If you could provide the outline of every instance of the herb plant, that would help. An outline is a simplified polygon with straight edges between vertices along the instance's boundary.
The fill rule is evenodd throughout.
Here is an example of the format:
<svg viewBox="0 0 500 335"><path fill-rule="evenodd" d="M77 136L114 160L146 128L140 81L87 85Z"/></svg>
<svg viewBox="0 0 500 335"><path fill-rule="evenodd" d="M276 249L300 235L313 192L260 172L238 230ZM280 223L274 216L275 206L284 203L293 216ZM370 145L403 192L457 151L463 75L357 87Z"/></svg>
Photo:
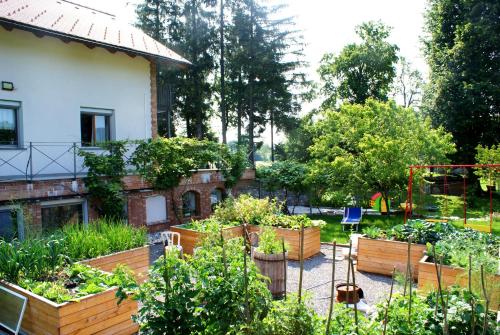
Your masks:
<svg viewBox="0 0 500 335"><path fill-rule="evenodd" d="M259 243L257 251L267 254L275 254L283 252L283 244L281 240L277 238L276 232L270 227L265 227L262 232L259 236ZM289 248L285 245L285 251Z"/></svg>

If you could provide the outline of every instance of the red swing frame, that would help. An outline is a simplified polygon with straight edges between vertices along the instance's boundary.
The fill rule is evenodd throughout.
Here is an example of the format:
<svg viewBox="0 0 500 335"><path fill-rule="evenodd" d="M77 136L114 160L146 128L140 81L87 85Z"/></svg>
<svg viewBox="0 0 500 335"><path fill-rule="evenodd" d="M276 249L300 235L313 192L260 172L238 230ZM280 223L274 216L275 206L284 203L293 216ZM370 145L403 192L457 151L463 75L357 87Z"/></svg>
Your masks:
<svg viewBox="0 0 500 335"><path fill-rule="evenodd" d="M441 165L438 164L434 165L413 165L409 166L409 176L407 194L407 199L405 205L405 209L404 224L406 224L409 216L413 215L413 177L414 169L444 168L489 168L497 170L500 169L500 164L473 164L451 165L453 164L445 165ZM493 223L493 206L492 187L489 191L490 199L490 219L489 232L492 233ZM468 225L467 224L467 220L466 185L466 178L463 178L464 182L464 192L463 196L464 200L464 226ZM444 187L446 192L447 185L446 184L446 174L445 177L445 183Z"/></svg>

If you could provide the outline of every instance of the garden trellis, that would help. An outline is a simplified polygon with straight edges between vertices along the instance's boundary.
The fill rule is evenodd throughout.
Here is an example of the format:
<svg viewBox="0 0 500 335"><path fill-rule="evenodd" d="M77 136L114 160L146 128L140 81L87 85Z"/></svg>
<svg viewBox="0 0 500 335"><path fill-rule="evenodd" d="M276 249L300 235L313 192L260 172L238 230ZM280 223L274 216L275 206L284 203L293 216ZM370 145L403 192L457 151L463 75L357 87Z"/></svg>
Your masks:
<svg viewBox="0 0 500 335"><path fill-rule="evenodd" d="M413 216L414 208L414 204L413 187L415 176L419 171L438 169L444 170L442 177L443 181L444 205L446 208L448 205L448 199L450 182L448 170L460 170L462 177L461 186L463 190L462 196L463 202L463 219L464 227L472 228L478 230L486 231L491 233L493 226L493 189L495 188L498 193L500 186L499 176L500 172L500 164L463 164L461 165L411 165L409 168L409 176L407 192L407 199L405 203L405 213L404 222L406 223L409 217ZM468 185L467 180L468 172L481 171L480 184L484 186L489 194L489 225L486 227L479 225L471 224L467 222L467 213L468 209L467 202L467 189ZM421 178L419 188L422 194L422 183L425 179Z"/></svg>

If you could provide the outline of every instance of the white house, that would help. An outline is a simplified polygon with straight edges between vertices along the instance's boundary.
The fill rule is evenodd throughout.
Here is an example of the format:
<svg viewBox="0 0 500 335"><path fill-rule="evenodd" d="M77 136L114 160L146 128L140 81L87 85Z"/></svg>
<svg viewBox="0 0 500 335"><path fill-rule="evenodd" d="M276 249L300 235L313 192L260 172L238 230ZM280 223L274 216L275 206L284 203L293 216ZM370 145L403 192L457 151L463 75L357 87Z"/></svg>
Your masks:
<svg viewBox="0 0 500 335"><path fill-rule="evenodd" d="M86 202L80 177L84 174L81 158L75 154L80 146L92 148L99 141L147 139L157 135L157 103L156 64L161 63L182 67L188 65L188 61L134 27L120 21L113 15L63 0L0 0L0 233L10 230L7 226L13 222L12 209L26 203L28 208L16 217L20 225L30 216L30 221L43 226L74 218L86 221L91 214ZM128 180L128 190L145 190L140 181ZM148 213L148 216L165 220L168 213ZM140 205L132 204L138 208L134 215L144 210L145 200ZM146 202L157 203L162 198ZM147 215L143 212L140 220Z"/></svg>

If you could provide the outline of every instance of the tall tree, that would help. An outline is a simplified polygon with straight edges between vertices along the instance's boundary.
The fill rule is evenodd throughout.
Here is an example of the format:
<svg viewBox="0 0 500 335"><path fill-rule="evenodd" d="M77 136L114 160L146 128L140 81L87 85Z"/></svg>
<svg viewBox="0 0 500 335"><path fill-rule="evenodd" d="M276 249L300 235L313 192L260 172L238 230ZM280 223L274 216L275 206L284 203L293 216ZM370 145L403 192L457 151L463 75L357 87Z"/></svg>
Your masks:
<svg viewBox="0 0 500 335"><path fill-rule="evenodd" d="M425 29L427 33L425 41L425 52L430 68L430 83L424 106L436 125L442 125L454 135L458 150L453 160L458 163L474 163L475 148L479 144L488 146L498 143L500 129L500 2L496 0L429 0L426 15Z"/></svg>
<svg viewBox="0 0 500 335"><path fill-rule="evenodd" d="M421 102L422 94L424 83L421 73L417 69L412 68L411 64L404 57L400 57L398 65L398 70L393 87L393 95L397 102L400 102L403 107L419 107Z"/></svg>
<svg viewBox="0 0 500 335"><path fill-rule="evenodd" d="M425 119L411 109L397 106L394 101L384 102L369 99L363 104L343 104L337 111L329 110L325 111L322 119L313 125L313 143L310 150L313 159L309 162L312 179L320 180L331 191L342 190L346 193L355 196L364 191L381 192L385 200L391 195L397 194L406 187L409 173L408 166L414 164L431 164L446 162L448 154L452 154L455 150L451 135L440 128L433 128L429 119Z"/></svg>
<svg viewBox="0 0 500 335"><path fill-rule="evenodd" d="M183 70L168 68L161 72L162 81L169 83L175 88L173 106L174 112L184 120L187 137L203 138L209 136L209 119L212 112L212 94L215 88L211 76L216 66L214 54L217 43L216 6L215 0L145 0L137 9L139 27L191 61L192 65Z"/></svg>
<svg viewBox="0 0 500 335"><path fill-rule="evenodd" d="M387 100L391 85L396 74L395 66L398 59L397 55L398 47L387 42L390 32L390 28L380 22L369 21L360 25L355 29L362 42L349 44L343 48L339 55L329 54L324 55L318 72L323 82L322 92L325 96L324 107L334 107L338 99L353 103L364 103L368 98L372 98L383 101Z"/></svg>
<svg viewBox="0 0 500 335"><path fill-rule="evenodd" d="M260 136L271 119L274 126L280 130L291 128L295 116L300 108L301 88L308 84L300 70L302 65L300 58L302 45L300 36L291 28L292 20L288 18L280 18L281 7L269 7L256 0L234 1L231 5L231 21L228 25L227 34L227 71L228 75L227 96L227 106L228 118L237 126L239 143L243 137L243 129L246 125L250 161L253 161L253 152L256 146L255 138Z"/></svg>

